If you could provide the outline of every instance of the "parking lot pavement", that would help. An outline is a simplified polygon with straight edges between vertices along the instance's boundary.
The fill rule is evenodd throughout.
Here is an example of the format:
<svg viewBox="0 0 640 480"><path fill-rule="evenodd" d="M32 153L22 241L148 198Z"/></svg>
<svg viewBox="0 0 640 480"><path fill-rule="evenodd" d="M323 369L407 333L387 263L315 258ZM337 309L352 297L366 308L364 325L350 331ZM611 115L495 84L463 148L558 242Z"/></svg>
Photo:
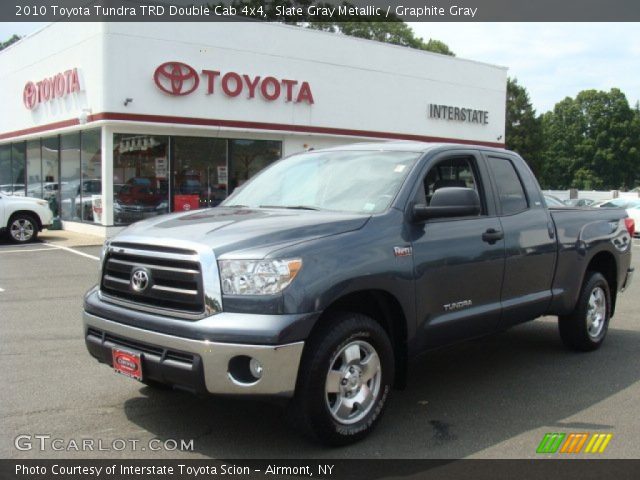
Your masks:
<svg viewBox="0 0 640 480"><path fill-rule="evenodd" d="M497 335L429 353L411 364L407 389L395 393L377 430L362 443L339 449L325 449L303 440L286 423L284 410L275 404L227 398L200 398L184 393L152 389L113 373L110 369L95 362L84 349L80 318L83 293L96 282L98 246L79 246L65 250L38 243L18 247L0 242L0 343L2 399L0 406L0 457L22 458L176 458L323 458L532 458L545 432L613 433L613 438L602 458L640 458L640 335L637 312L640 307L640 281L621 296L605 345L597 352L582 354L565 351L559 340L555 319L541 319ZM19 434L44 435L62 439L64 451L19 451L13 444ZM149 451L149 439L193 441L193 451ZM76 452L69 444L89 438L112 450ZM128 441L125 450L115 450L117 438ZM639 267L640 246L636 246L634 264Z"/></svg>
<svg viewBox="0 0 640 480"><path fill-rule="evenodd" d="M59 246L68 247L76 247L99 246L103 244L104 238L98 236L62 230L45 230L39 234L39 241Z"/></svg>

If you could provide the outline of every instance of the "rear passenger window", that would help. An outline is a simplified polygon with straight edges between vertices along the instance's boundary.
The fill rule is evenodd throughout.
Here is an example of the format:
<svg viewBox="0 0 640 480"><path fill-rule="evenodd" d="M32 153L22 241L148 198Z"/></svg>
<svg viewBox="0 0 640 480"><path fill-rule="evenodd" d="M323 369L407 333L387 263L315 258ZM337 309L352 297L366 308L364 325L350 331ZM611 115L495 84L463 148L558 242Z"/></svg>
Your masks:
<svg viewBox="0 0 640 480"><path fill-rule="evenodd" d="M509 160L495 157L489 157L489 165L495 179L503 216L517 213L527 209L528 205L527 199L522 184L513 164Z"/></svg>

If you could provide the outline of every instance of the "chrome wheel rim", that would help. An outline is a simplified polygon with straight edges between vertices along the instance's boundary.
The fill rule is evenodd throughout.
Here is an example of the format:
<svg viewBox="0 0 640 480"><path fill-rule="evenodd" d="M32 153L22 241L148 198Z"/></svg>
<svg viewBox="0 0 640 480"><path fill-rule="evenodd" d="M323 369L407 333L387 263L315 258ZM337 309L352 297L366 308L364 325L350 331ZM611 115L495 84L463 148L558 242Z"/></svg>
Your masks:
<svg viewBox="0 0 640 480"><path fill-rule="evenodd" d="M15 220L10 227L10 233L13 239L20 242L24 242L28 241L33 237L34 231L34 225L29 219L21 218Z"/></svg>
<svg viewBox="0 0 640 480"><path fill-rule="evenodd" d="M598 338L603 331L605 325L607 305L606 304L606 298L604 290L600 287L596 287L592 291L589 298L587 312L587 327L588 333L591 338Z"/></svg>
<svg viewBox="0 0 640 480"><path fill-rule="evenodd" d="M327 375L325 386L325 394L326 404L333 419L342 424L353 424L364 418L374 406L380 390L382 374L379 356L373 346L367 342L359 340L348 343L332 358Z"/></svg>

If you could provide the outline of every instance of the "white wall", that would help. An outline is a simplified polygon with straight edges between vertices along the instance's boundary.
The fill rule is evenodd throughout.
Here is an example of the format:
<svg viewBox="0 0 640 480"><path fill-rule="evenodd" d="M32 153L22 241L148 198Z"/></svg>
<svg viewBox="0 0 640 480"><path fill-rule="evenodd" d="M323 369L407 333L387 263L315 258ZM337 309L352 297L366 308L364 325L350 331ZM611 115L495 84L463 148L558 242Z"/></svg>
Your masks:
<svg viewBox="0 0 640 480"><path fill-rule="evenodd" d="M104 109L102 101L104 70L102 60L102 50L104 35L104 23L55 23L0 52L0 103L3 111L0 117L0 134L78 118L83 109L92 108L94 112ZM28 81L36 82L77 67L83 91L42 103L33 110L28 110L23 103L23 91Z"/></svg>
<svg viewBox="0 0 640 480"><path fill-rule="evenodd" d="M500 143L504 141L504 110L506 90L506 68L353 38L276 24L222 22L218 23L111 23L107 24L55 23L0 54L0 102L9 114L0 116L0 133L76 118L85 107L95 114L104 112L220 119L311 127L347 129ZM152 81L156 66L168 61L182 61L199 71L206 69L310 82L315 101L313 105L277 100L269 103L258 94L254 99L224 96L218 83L215 95L207 95L203 77L199 89L187 96L175 97L160 91ZM85 89L82 94L43 105L33 114L22 105L22 91L27 80L36 81L72 67L80 68ZM427 118L429 103L442 104L489 111L489 125L483 125ZM125 98L133 98L126 107Z"/></svg>
<svg viewBox="0 0 640 480"><path fill-rule="evenodd" d="M221 23L202 24L111 23L107 25L106 76L105 108L114 112L183 116L387 132L495 142L504 135L504 110L506 90L506 70L474 62L368 41L281 25L257 23ZM207 69L244 74L293 79L310 83L315 101L312 105L277 100L269 103L257 95L255 99L229 98L219 91L210 96L205 93L203 78L199 89L185 97L172 97L157 89L152 79L155 68L166 61L182 61L199 71ZM455 105L490 111L490 125L482 125L427 119L428 103ZM122 105L126 97L135 99L127 108Z"/></svg>

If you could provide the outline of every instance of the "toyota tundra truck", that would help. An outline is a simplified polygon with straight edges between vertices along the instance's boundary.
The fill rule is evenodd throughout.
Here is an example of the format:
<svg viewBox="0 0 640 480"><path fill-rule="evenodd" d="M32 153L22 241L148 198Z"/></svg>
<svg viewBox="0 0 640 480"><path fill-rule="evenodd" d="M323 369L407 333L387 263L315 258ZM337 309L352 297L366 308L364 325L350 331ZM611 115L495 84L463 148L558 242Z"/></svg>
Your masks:
<svg viewBox="0 0 640 480"><path fill-rule="evenodd" d="M267 396L284 398L296 426L325 444L340 445L360 440L376 426L393 389L403 387L408 360L429 349L493 333L548 314L559 317L559 334L566 347L581 351L596 350L604 341L618 294L630 285L633 223L622 209L548 208L535 178L523 159L514 152L480 146L402 142L362 144L305 152L280 160L254 177L216 208L166 215L136 223L104 243L99 283L85 295L83 320L86 345L91 355L116 371L152 386L168 386L201 394Z"/></svg>

